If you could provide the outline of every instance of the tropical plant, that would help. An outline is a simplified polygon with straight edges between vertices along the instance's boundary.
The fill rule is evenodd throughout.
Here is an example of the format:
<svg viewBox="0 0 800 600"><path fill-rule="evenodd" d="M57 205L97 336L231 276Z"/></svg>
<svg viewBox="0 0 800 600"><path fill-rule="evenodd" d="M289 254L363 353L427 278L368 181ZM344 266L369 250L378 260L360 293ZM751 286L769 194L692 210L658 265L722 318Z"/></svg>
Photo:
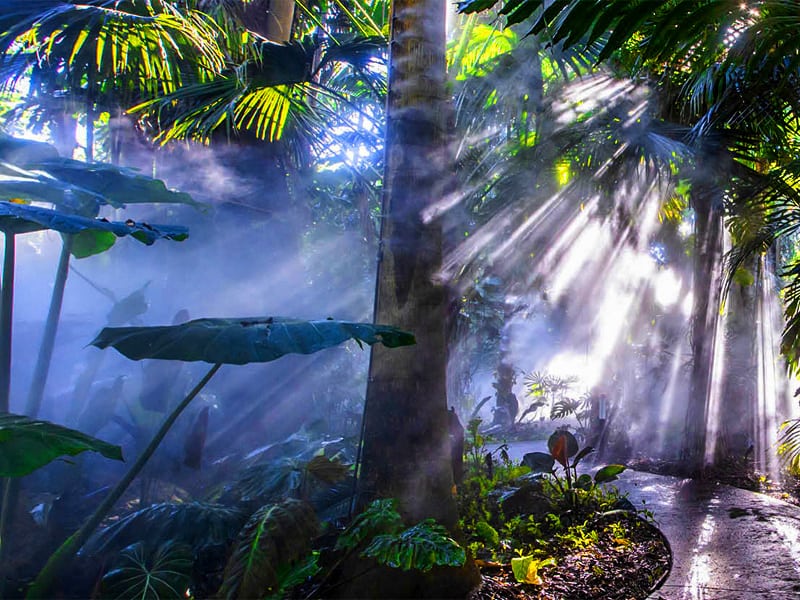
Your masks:
<svg viewBox="0 0 800 600"><path fill-rule="evenodd" d="M797 165L795 160L797 89L792 83L798 70L796 39L788 40L785 32L797 25L797 2L771 1L748 2L686 1L585 3L570 1L548 3L536 0L502 3L499 11L509 24L527 21L530 33L548 33L556 46L600 45L598 60L613 58L615 66L629 69L639 80L646 76L657 85L670 119L677 119L692 129L685 139L698 150L691 199L699 223L695 256L717 256L721 232L719 207L724 204L735 247L728 258L728 282L748 260L796 233ZM711 280L719 266L712 260L703 265L697 259L695 281L708 281L703 294L696 294L694 307L692 397L686 420L687 434L683 452L695 473L701 465L705 450L706 383L711 351L704 341L713 337L713 320L720 294ZM798 303L784 300L785 327L781 347L793 373L798 369ZM799 272L790 263L784 272L788 299ZM492 2L473 1L460 4L464 12L488 9ZM702 169L713 170L720 176L703 180Z"/></svg>
<svg viewBox="0 0 800 600"><path fill-rule="evenodd" d="M578 475L577 468L581 461L595 449L589 446L579 449L578 441L569 431L559 430L552 434L548 440L549 453L535 452L526 454L523 458L523 464L531 469L531 473L545 473L551 475L553 483L564 496L572 506L577 506L581 498L587 497L578 490L590 493L599 484L615 481L626 468L624 465L616 464L607 465L599 469L593 477L587 474ZM561 465L563 472L563 479L557 473L556 463Z"/></svg>
<svg viewBox="0 0 800 600"><path fill-rule="evenodd" d="M351 550L360 549L361 556L374 559L380 564L403 570L413 569L427 571L436 566L462 566L466 559L464 551L448 534L446 529L430 518L410 527L406 527L401 516L397 511L397 502L391 499L373 501L365 510L356 517L344 533L340 535L336 546L337 550Z"/></svg>
<svg viewBox="0 0 800 600"><path fill-rule="evenodd" d="M154 552L149 552L144 543L138 542L124 548L114 562L110 570L106 572L100 583L104 597L113 598L139 598L143 600L157 600L167 598L180 598L185 597L190 579L193 560L191 547L170 541L160 545Z"/></svg>
<svg viewBox="0 0 800 600"><path fill-rule="evenodd" d="M97 452L108 458L123 461L122 452L120 447L89 436L78 431L44 421L33 420L23 416L7 413L0 413L0 477L21 477L29 474L61 456L67 455L74 456L86 451Z"/></svg>
<svg viewBox="0 0 800 600"><path fill-rule="evenodd" d="M252 362L268 362L289 353L308 354L337 345L349 339L371 345L379 342L390 347L414 344L414 336L390 326L329 320L321 321L303 321L274 317L262 317L246 319L201 319L178 325L157 327L104 328L92 344L101 348L112 346L127 357L136 360L146 358L212 362L213 366L200 381L166 418L152 440L126 474L79 530L69 538L50 558L29 591L29 597L46 597L54 580L88 539L146 464L176 420L223 364L246 364Z"/></svg>
<svg viewBox="0 0 800 600"><path fill-rule="evenodd" d="M267 505L256 511L244 526L225 570L223 583L218 595L227 599L278 596L282 590L281 571L288 575L291 571L285 568L295 565L311 553L311 542L319 533L319 523L311 506L305 502L297 500L288 500L280 504Z"/></svg>
<svg viewBox="0 0 800 600"><path fill-rule="evenodd" d="M191 547L197 553L207 547L230 544L247 519L247 515L238 508L203 502L193 502L180 503L168 502L156 504L140 509L120 518L92 536L81 550L81 554L91 557L105 558L116 555L125 548L143 539L160 544L170 541Z"/></svg>

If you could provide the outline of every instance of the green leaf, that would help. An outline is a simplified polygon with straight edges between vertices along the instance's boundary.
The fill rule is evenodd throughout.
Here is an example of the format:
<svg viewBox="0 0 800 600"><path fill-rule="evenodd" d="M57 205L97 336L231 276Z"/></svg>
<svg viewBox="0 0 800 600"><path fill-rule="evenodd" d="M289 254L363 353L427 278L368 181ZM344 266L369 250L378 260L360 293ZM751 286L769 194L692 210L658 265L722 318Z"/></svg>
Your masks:
<svg viewBox="0 0 800 600"><path fill-rule="evenodd" d="M64 455L74 456L86 451L97 452L110 459L123 461L121 448L89 436L77 431L44 421L33 420L23 416L6 413L0 415L0 477L20 477L26 475Z"/></svg>
<svg viewBox="0 0 800 600"><path fill-rule="evenodd" d="M539 575L540 569L546 566L555 566L556 562L552 557L543 559L537 559L531 555L511 559L511 564L515 579L519 582L537 585L541 585L542 581Z"/></svg>
<svg viewBox="0 0 800 600"><path fill-rule="evenodd" d="M272 361L288 353L310 354L352 339L372 345L378 341L389 348L415 344L414 335L389 326L331 320L309 321L278 317L255 317L239 319L199 319L172 326L104 328L92 343L101 349L111 346L130 359L137 360L149 358L231 364L243 364Z"/></svg>
<svg viewBox="0 0 800 600"><path fill-rule="evenodd" d="M75 235L72 242L71 253L74 257L80 259L99 254L111 248L116 243L116 237L113 233L106 231L86 230Z"/></svg>
<svg viewBox="0 0 800 600"><path fill-rule="evenodd" d="M550 473L553 469L555 462L555 460L553 456L549 454L540 452L534 452L523 455L522 464L529 467L533 473Z"/></svg>
<svg viewBox="0 0 800 600"><path fill-rule="evenodd" d="M188 194L168 189L163 181L140 174L136 170L98 162L89 163L59 156L57 151L52 145L11 137L0 131L0 199L19 198L30 201L45 201L61 206L66 204L77 205L96 214L98 205L107 204L118 208L130 203L178 203L203 207Z"/></svg>
<svg viewBox="0 0 800 600"><path fill-rule="evenodd" d="M126 515L92 536L82 549L81 553L88 556L107 556L119 552L124 548L140 540L170 540L176 543L185 544L195 549L217 545L228 546L241 529L247 518L240 510L217 504L193 501L181 503L167 502L155 504Z"/></svg>
<svg viewBox="0 0 800 600"><path fill-rule="evenodd" d="M588 490L592 487L592 479L590 475L583 473L585 474L581 474L575 482L575 487L579 489Z"/></svg>
<svg viewBox="0 0 800 600"><path fill-rule="evenodd" d="M280 583L278 572L280 566L294 564L310 552L312 539L319 533L319 524L313 510L309 504L298 500L289 500L277 505L267 505L258 510L246 523L239 535L239 540L225 569L223 584L217 596L229 598L259 598L277 592Z"/></svg>
<svg viewBox="0 0 800 600"><path fill-rule="evenodd" d="M322 455L317 455L312 458L305 467L308 474L325 483L332 484L336 483L346 478L349 470L349 467L336 460L332 460Z"/></svg>
<svg viewBox="0 0 800 600"><path fill-rule="evenodd" d="M572 466L576 468L579 462L589 454L595 450L592 446L586 446L578 453L573 462Z"/></svg>
<svg viewBox="0 0 800 600"><path fill-rule="evenodd" d="M111 569L102 577L101 584L104 598L123 599L137 598L143 600L171 599L185 598L190 583L193 564L193 556L192 547L168 541L158 547L155 553L149 552L142 541L124 548Z"/></svg>
<svg viewBox="0 0 800 600"><path fill-rule="evenodd" d="M428 519L398 534L377 535L363 552L362 556L373 558L383 565L404 570L415 569L427 572L435 566L449 566L458 567L463 565L466 559L465 551L456 541L449 537L445 528L431 519Z"/></svg>
<svg viewBox="0 0 800 600"><path fill-rule="evenodd" d="M105 245L108 247L109 235L119 237L130 235L149 246L158 239L170 239L174 241L182 241L188 237L187 228L176 226L154 226L129 220L124 223L90 218L38 206L0 201L0 230L7 233L18 234L43 229L50 229L66 234L86 234L79 242L79 250L85 257L95 252Z"/></svg>
<svg viewBox="0 0 800 600"><path fill-rule="evenodd" d="M602 467L595 475L594 479L597 484L610 482L616 480L619 474L626 470L626 466L618 464L613 464Z"/></svg>
<svg viewBox="0 0 800 600"><path fill-rule="evenodd" d="M469 0L457 3L457 9L459 13L467 14L484 11L489 9L497 3L497 0Z"/></svg>
<svg viewBox="0 0 800 600"><path fill-rule="evenodd" d="M380 499L374 501L360 514L354 519L345 532L341 534L336 544L336 550L348 550L356 547L379 534L395 533L402 529L402 519L396 508L396 502L392 499Z"/></svg>

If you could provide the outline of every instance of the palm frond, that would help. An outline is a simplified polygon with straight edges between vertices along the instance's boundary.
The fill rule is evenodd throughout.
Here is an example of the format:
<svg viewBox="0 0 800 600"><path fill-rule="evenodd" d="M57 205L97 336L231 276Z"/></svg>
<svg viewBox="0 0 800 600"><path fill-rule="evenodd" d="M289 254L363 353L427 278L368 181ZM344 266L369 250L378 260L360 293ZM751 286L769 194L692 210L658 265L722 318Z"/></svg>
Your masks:
<svg viewBox="0 0 800 600"><path fill-rule="evenodd" d="M31 3L42 9L37 12L31 11L4 28L0 36L0 52L7 56L34 56L38 65L49 64L54 70L61 68L73 87L82 88L88 76L90 81L114 81L133 85L145 95L171 92L181 85L183 79L181 67L190 64L213 73L222 69L224 60L218 44L218 29L210 18L197 11L179 9L176 4L160 0L100 0L77 2L63 0L58 2ZM7 23L20 14L18 5L4 3L0 11L0 23ZM21 69L25 64L17 62Z"/></svg>

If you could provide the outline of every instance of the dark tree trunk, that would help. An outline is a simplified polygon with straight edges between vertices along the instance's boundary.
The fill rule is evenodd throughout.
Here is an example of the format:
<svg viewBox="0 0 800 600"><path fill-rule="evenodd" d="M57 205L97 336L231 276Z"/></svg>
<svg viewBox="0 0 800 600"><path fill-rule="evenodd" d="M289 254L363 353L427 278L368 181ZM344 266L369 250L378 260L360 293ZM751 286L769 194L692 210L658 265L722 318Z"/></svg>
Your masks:
<svg viewBox="0 0 800 600"><path fill-rule="evenodd" d="M456 526L457 516L448 443L446 390L445 289L437 279L442 257L442 235L439 221L425 219L425 210L440 200L449 171L445 141L446 102L445 97L445 3L431 1L398 0L393 5L387 120L385 190L375 313L375 320L412 331L418 340L416 346L384 352L373 347L366 401L360 491L362 505L373 498L395 497L409 523L432 517L452 529Z"/></svg>

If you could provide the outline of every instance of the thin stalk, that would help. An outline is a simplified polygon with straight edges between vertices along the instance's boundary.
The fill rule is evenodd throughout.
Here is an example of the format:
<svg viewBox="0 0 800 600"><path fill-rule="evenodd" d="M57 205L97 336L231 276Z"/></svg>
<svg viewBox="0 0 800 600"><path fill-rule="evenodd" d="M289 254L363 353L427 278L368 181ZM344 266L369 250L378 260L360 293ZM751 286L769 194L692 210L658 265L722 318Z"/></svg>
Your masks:
<svg viewBox="0 0 800 600"><path fill-rule="evenodd" d="M2 280L2 291L0 299L0 412L10 412L11 351L15 260L15 234L7 232L4 234L5 240L5 249Z"/></svg>
<svg viewBox="0 0 800 600"><path fill-rule="evenodd" d="M15 234L5 231L5 251L3 264L2 287L0 294L0 412L10 412L11 353L12 333L15 257ZM8 527L12 517L18 494L18 484L14 478L3 479L2 507L0 511L0 565L4 562L8 549ZM6 594L2 582L0 582L0 598Z"/></svg>
<svg viewBox="0 0 800 600"><path fill-rule="evenodd" d="M33 419L38 415L41 405L52 358L60 315L69 268L70 254L74 238L70 235L65 235L64 237L48 314L37 361L26 404L25 414Z"/></svg>
<svg viewBox="0 0 800 600"><path fill-rule="evenodd" d="M149 444L126 474L76 533L69 537L51 556L27 592L26 599L43 599L52 597L51 589L53 583L60 575L69 562L86 542L141 471L154 453L179 416L220 368L222 364L218 363L213 365L200 381L167 417Z"/></svg>

